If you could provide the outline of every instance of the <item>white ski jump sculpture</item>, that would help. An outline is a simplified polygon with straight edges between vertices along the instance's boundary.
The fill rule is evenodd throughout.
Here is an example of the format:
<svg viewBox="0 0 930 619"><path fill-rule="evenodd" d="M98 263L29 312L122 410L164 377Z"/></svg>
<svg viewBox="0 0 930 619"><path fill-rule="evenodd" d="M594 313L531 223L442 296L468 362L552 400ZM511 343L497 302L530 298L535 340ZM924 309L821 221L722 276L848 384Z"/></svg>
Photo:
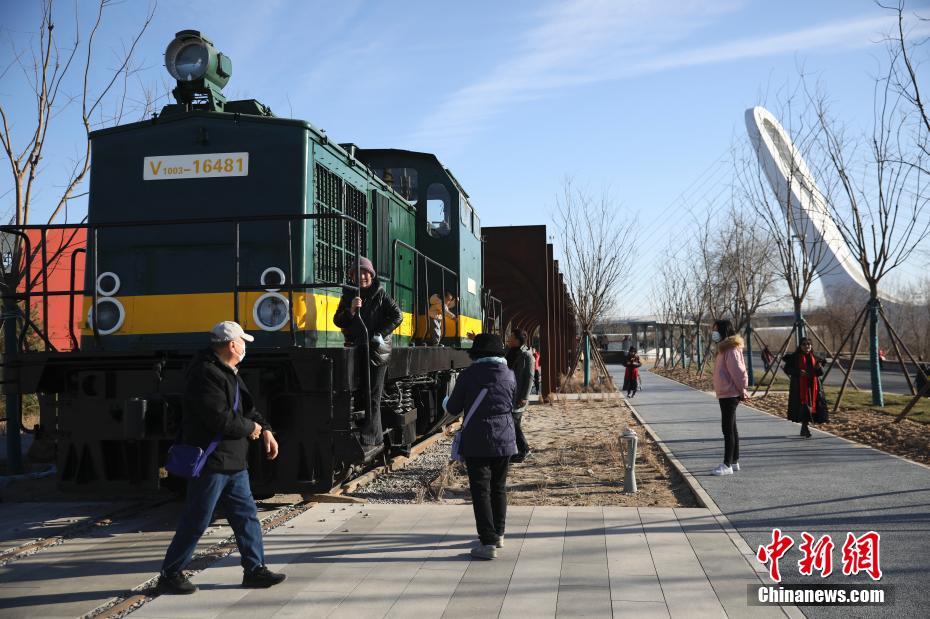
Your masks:
<svg viewBox="0 0 930 619"><path fill-rule="evenodd" d="M746 110L745 119L750 140L768 180L786 214L789 208L793 209L791 220L796 234L807 241L808 251L815 254L808 257L818 261L817 271L826 296L830 301L850 302L850 293L858 297L861 290L866 299L869 289L858 263L849 250L836 224L830 215L823 196L802 156L776 118L765 108L759 106Z"/></svg>

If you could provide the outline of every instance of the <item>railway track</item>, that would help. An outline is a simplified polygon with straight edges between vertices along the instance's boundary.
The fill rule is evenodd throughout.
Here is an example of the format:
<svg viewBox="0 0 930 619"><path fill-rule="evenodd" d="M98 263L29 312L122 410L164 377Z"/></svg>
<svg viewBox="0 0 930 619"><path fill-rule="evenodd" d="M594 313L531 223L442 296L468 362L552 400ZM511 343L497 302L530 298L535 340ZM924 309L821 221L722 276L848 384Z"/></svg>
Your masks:
<svg viewBox="0 0 930 619"><path fill-rule="evenodd" d="M318 503L365 503L360 499L346 496L382 476L403 468L444 437L445 432L439 432L422 440L413 447L409 456L397 456L381 461L326 493L301 496L299 500L287 502L259 515L263 532L268 532L287 523ZM0 568L51 549L66 545L73 540L83 540L105 533L120 524L122 529L127 529L129 524L140 523L155 510L167 507L171 499L151 501L139 501L67 527L52 536L28 542L0 552ZM157 574L149 578L83 614L84 617L103 618L120 618L157 596L154 590ZM235 537L226 529L217 541L199 549L186 571L198 573L236 550Z"/></svg>

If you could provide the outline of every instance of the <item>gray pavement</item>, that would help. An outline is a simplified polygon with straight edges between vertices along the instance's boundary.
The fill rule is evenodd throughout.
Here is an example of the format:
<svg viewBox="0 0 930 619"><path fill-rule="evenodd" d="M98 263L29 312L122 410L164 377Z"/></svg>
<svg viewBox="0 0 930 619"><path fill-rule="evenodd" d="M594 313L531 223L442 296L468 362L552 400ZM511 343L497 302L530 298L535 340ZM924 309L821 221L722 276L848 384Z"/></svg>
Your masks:
<svg viewBox="0 0 930 619"><path fill-rule="evenodd" d="M800 607L810 617L930 617L930 587L925 586L930 564L930 468L815 430L812 440L798 437L799 425L742 405L737 410L742 470L731 476L713 477L710 470L722 461L723 449L719 410L715 397L643 371L643 390L630 401L640 415L658 435L663 443L694 477L752 550L771 541L772 529L778 527L797 541L780 564L784 583L826 582L844 584L872 583L868 576L843 576L841 569L841 550L847 531L860 535L872 529L881 534L880 559L884 575L880 583L894 586L894 604L889 607ZM833 574L825 579L800 576L796 562L801 556L797 548L802 530L817 537L830 533L835 544Z"/></svg>
<svg viewBox="0 0 930 619"><path fill-rule="evenodd" d="M470 505L420 505L353 506L334 510L332 506L318 505L265 537L268 564L288 574L287 582L268 590L240 589L241 569L234 554L192 578L201 590L193 596L160 596L132 614L133 619L265 617L513 617L517 618L594 616L679 617L785 617L779 607L748 607L745 585L761 581L707 509L596 507L510 507L505 545L495 561L472 561L467 553L475 542L473 514Z"/></svg>
<svg viewBox="0 0 930 619"><path fill-rule="evenodd" d="M177 521L180 503L170 503L152 508L139 518L89 530L63 543L0 566L0 617L76 617L86 614L156 575ZM100 504L82 503L63 503L51 506L41 503L4 504L0 512L0 524L13 530L8 541L28 541L29 537L46 537L58 533L61 523L95 518L105 513ZM224 520L217 520L202 539L198 548L203 549L230 535L231 531ZM36 523L39 514L50 514L55 517L46 524ZM15 525L22 518L27 519L23 525ZM109 509L120 505L114 502Z"/></svg>

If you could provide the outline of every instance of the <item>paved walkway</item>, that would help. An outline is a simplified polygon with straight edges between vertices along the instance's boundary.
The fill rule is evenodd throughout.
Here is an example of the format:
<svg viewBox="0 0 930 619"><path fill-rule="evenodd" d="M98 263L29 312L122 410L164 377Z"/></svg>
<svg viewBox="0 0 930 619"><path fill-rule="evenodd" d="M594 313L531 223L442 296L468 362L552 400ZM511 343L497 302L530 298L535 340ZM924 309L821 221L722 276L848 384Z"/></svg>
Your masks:
<svg viewBox="0 0 930 619"><path fill-rule="evenodd" d="M890 608L866 607L801 607L809 617L889 616L899 617L930 617L930 508L930 468L815 430L813 439L798 438L799 425L741 405L737 412L742 470L732 476L714 477L709 472L722 461L723 447L718 404L712 396L643 371L643 389L630 403L698 482L752 549L770 542L774 526L793 536L797 543L781 563L784 583L823 582L818 577L800 577L797 565L801 530L817 536L829 533L837 547L834 551L834 573L825 582L853 584L872 581L866 576L843 576L841 569L841 550L847 531L860 535L872 529L880 533L882 584L894 585L895 602Z"/></svg>
<svg viewBox="0 0 930 619"><path fill-rule="evenodd" d="M241 590L241 569L235 554L193 578L202 590L193 596L161 596L132 614L132 618L335 617L515 617L519 618L592 616L679 617L785 617L780 608L747 607L746 584L760 583L755 573L706 509L579 507L511 507L506 542L496 561L472 561L467 554L475 539L471 506L411 505L330 506L320 504L265 538L269 565L288 574L287 582L268 590Z"/></svg>

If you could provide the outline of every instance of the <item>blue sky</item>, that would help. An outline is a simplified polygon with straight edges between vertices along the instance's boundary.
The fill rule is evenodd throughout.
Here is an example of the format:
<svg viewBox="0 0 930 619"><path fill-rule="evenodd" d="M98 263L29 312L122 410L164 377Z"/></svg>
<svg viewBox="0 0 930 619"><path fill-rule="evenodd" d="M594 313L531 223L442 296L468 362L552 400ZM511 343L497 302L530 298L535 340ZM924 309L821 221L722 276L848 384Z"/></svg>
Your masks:
<svg viewBox="0 0 930 619"><path fill-rule="evenodd" d="M485 225L549 223L554 198L567 174L595 193L608 189L640 223L638 276L621 310L626 313L644 312L660 251L671 239L688 234L689 208L698 215L728 180L721 160L735 139L744 140L743 110L773 97L804 68L831 95L835 112L859 132L870 130L873 80L887 58L878 40L893 18L869 0L802 2L718 0L528 2L329 2L288 0L197 2L160 0L152 25L140 43L138 57L146 68L136 76L144 85L164 81L163 50L178 29L201 29L233 62L233 77L225 92L232 98L258 98L279 115L307 119L337 140L367 147L396 147L435 152L465 186ZM79 148L81 136L71 110L58 117L47 151L37 210L47 209L71 154ZM114 55L145 15L146 1L128 0L108 8L99 38L100 66L112 66ZM12 60L12 45L25 46L38 16L34 0L0 0L0 71ZM0 99L14 118L26 118L31 112L20 74L10 70L0 81ZM59 2L57 30L64 42L73 28L73 4ZM9 174L0 169L0 213L9 211ZM95 1L79 0L81 22L88 25L95 11ZM72 221L81 214L80 200L68 212ZM927 1L909 3L910 9L927 9ZM78 83L65 83L75 93Z"/></svg>

